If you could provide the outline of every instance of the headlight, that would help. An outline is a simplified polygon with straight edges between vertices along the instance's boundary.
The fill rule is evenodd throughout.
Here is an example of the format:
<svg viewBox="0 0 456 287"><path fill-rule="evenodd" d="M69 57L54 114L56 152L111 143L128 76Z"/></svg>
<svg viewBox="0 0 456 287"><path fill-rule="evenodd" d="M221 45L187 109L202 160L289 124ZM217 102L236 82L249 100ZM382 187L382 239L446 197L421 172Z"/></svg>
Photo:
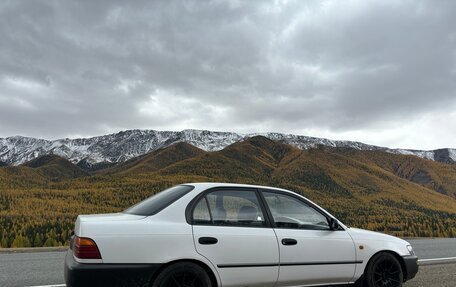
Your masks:
<svg viewBox="0 0 456 287"><path fill-rule="evenodd" d="M406 246L410 254L410 255L414 255L413 247L410 245L408 245Z"/></svg>

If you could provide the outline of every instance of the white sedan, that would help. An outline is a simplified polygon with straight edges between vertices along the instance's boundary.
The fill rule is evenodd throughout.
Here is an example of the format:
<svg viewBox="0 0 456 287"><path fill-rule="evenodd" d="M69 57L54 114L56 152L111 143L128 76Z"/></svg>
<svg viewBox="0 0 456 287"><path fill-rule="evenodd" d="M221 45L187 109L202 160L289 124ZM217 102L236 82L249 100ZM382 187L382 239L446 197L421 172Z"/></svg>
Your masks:
<svg viewBox="0 0 456 287"><path fill-rule="evenodd" d="M220 183L193 183L175 186L157 194L120 213L95 215L81 215L77 218L73 237L65 261L65 279L67 286L140 286L163 287L207 287L211 286L244 287L318 286L344 284L373 287L396 287L415 276L418 270L417 258L408 242L398 238L379 233L347 227L326 211L311 201L291 191L270 187Z"/></svg>

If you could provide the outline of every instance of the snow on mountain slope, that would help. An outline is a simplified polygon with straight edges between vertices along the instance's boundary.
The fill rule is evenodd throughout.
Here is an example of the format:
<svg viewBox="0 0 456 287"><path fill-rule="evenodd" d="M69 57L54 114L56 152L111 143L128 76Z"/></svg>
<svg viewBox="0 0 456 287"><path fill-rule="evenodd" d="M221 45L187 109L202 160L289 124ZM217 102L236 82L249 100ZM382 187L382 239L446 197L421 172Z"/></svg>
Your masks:
<svg viewBox="0 0 456 287"><path fill-rule="evenodd" d="M435 160L434 151L426 151L414 150L396 149L394 151L400 154L409 155L414 155L423 158L431 160Z"/></svg>
<svg viewBox="0 0 456 287"><path fill-rule="evenodd" d="M448 149L449 153L449 156L451 159L452 160L455 162L456 162L456 149Z"/></svg>
<svg viewBox="0 0 456 287"><path fill-rule="evenodd" d="M345 148L352 148L362 150L380 150L393 153L415 155L423 158L450 163L456 163L456 149L444 149L432 151L407 150L403 149L391 149L350 141L339 141L298 135L275 133L240 134L229 132L218 132L199 130L167 131L143 130L129 130L113 134L89 138L49 140L18 136L4 138L0 138L0 161L13 165L18 165L47 154L55 154L67 159L76 164L82 161L86 164L109 163L122 162L172 144L178 142L186 142L207 151L215 151L220 150L231 144L256 135L262 135L273 140L282 141L302 149L314 148L318 146L323 146Z"/></svg>

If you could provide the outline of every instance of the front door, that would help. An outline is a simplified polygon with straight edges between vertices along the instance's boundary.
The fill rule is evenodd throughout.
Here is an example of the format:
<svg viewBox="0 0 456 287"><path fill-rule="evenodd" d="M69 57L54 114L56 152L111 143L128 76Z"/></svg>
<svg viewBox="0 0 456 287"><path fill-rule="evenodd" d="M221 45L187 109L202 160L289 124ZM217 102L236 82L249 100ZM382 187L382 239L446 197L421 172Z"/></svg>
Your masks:
<svg viewBox="0 0 456 287"><path fill-rule="evenodd" d="M345 230L330 230L328 222L328 217L316 207L299 197L281 192L265 191L263 194L275 224L275 230L278 240L280 252L280 273L277 286L293 286L323 284L343 284L348 282L353 278L356 264L355 247L352 239Z"/></svg>
<svg viewBox="0 0 456 287"><path fill-rule="evenodd" d="M209 192L199 199L194 208L192 218L194 240L197 252L204 256L216 266L224 287L237 286L244 286L273 287L277 283L279 258L277 239L273 230L269 225L258 197L258 191L254 189L247 189L234 188L215 190Z"/></svg>

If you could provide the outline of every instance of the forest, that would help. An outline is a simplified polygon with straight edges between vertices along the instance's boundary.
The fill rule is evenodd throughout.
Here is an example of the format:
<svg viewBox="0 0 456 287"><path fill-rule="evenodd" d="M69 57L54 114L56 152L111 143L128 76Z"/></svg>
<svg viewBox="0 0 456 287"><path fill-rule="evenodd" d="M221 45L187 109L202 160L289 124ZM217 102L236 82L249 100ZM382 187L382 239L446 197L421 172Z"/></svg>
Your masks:
<svg viewBox="0 0 456 287"><path fill-rule="evenodd" d="M84 170L62 158L55 155L49 155L20 166L10 166L0 167L0 244L2 248L17 247L67 246L77 215L85 214L119 212L139 201L173 185L191 182L227 182L246 183L286 188L304 195L332 213L347 225L386 233L403 237L456 237L456 166L423 159L414 156L400 155L376 151L363 151L346 149L319 148L303 150L259 136L234 144L216 152L206 152L185 143L179 143L126 162L99 170Z"/></svg>

